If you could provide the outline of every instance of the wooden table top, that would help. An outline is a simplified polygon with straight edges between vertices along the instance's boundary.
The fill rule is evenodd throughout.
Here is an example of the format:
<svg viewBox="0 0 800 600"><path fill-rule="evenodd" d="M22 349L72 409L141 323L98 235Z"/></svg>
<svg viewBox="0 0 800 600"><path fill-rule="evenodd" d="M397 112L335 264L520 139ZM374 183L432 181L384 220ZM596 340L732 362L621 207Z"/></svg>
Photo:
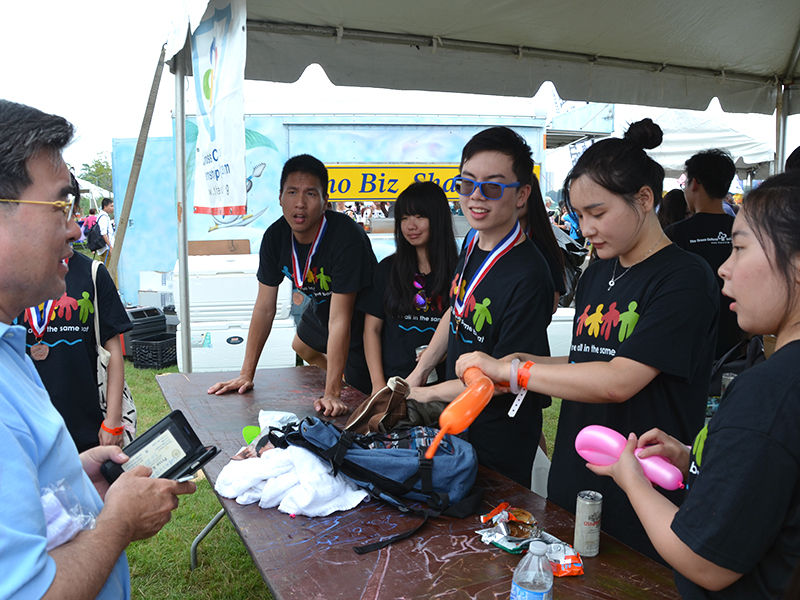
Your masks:
<svg viewBox="0 0 800 600"><path fill-rule="evenodd" d="M240 506L233 500L219 499L276 600L317 598L330 600L418 598L467 598L479 600L509 597L512 574L521 557L482 543L475 531L483 527L478 518L433 517L416 535L369 554L357 555L352 546L371 543L393 533L405 531L418 521L381 502L370 500L351 510L324 517L291 517L274 509L263 510L256 505ZM203 469L212 484L225 464L243 446L242 427L258 424L259 410L289 411L301 418L317 415L312 404L324 388L325 373L315 367L258 370L255 389L246 394L208 395L205 390L217 381L230 379L239 373L162 374L156 378L171 409L181 409L204 443L218 445L221 453ZM553 595L561 599L679 599L671 571L603 533L598 557L585 559L583 576L556 578ZM574 516L499 474L481 466L476 483L484 488L484 513L503 501L530 511L547 532L570 544L573 539ZM347 387L342 396L351 411L363 400L363 394ZM343 427L347 416L332 420Z"/></svg>

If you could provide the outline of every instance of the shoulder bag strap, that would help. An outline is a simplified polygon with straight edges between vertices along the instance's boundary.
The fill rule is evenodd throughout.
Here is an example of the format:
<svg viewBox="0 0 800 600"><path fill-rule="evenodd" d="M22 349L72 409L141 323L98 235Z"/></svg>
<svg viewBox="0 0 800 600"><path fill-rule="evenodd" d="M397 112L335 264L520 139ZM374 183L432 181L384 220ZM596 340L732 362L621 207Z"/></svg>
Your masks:
<svg viewBox="0 0 800 600"><path fill-rule="evenodd" d="M99 311L98 307L96 275L100 264L102 264L98 261L94 260L92 262L92 278L94 290L93 302L94 308L94 320L96 344L98 348L102 347L100 339L99 328Z"/></svg>

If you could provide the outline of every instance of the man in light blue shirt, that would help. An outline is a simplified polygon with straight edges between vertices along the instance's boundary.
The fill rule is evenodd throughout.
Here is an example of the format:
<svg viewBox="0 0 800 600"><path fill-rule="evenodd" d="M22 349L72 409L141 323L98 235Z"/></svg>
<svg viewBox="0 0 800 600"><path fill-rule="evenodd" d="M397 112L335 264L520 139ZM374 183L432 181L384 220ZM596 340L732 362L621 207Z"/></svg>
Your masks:
<svg viewBox="0 0 800 600"><path fill-rule="evenodd" d="M149 478L150 470L142 465L128 471L110 487L99 472L100 465L107 459L120 463L128 459L116 446L99 446L79 455L62 419L50 401L30 358L25 353L25 328L10 324L24 309L61 296L65 291L66 260L72 255L71 243L81 235L72 215L77 192L60 152L72 139L73 127L65 119L0 99L0 574L1 599L71 598L129 599L130 577L124 550L131 541L152 536L166 524L178 503L177 495L195 492L194 484ZM58 544L48 532L48 522L41 498L42 488L64 484L79 502L81 511L96 514L96 526ZM31 351L35 359L48 360L46 351Z"/></svg>

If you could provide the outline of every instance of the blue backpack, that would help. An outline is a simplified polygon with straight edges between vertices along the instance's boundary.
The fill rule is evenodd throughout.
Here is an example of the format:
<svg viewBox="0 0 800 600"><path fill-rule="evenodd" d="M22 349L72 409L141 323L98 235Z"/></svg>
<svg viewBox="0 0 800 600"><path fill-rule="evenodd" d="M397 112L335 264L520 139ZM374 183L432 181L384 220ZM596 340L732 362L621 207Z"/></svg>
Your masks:
<svg viewBox="0 0 800 600"><path fill-rule="evenodd" d="M445 436L433 459L425 459L424 454L438 430L426 426L395 430L389 433L360 434L340 429L331 423L310 416L298 424L293 424L281 429L273 429L259 443L272 442L275 447L283 448L293 445L305 448L333 467L334 474L340 473L368 492L373 497L388 502L403 512L423 516L423 522L411 530L369 545L353 548L359 555L382 548L391 543L411 536L432 516L444 515L463 518L477 511L482 499L482 491L469 495L477 475L477 458L474 448L466 441L450 435ZM405 503L402 498L425 502L430 509L417 509Z"/></svg>

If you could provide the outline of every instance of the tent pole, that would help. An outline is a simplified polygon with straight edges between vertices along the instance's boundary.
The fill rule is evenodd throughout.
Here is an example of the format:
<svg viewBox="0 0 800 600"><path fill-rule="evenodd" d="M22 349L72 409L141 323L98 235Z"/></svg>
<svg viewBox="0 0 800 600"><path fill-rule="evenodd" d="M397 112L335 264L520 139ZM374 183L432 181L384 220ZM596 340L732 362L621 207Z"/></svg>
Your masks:
<svg viewBox="0 0 800 600"><path fill-rule="evenodd" d="M786 131L788 112L786 90L786 86L781 83L779 85L776 97L776 153L774 166L771 172L772 175L782 172L784 168L786 145Z"/></svg>
<svg viewBox="0 0 800 600"><path fill-rule="evenodd" d="M792 85L794 81L794 74L800 59L800 32L798 32L789 60L785 74L779 88L777 97L776 128L776 158L775 173L783 172L785 164L786 154L786 132L788 125L788 116L791 112L790 102L791 98Z"/></svg>
<svg viewBox="0 0 800 600"><path fill-rule="evenodd" d="M154 76L134 155L133 161L121 212L117 220L118 224L116 231L114 246L111 251L107 266L110 273L118 286L118 264L131 211L149 131L162 74L165 56L166 44L163 44Z"/></svg>
<svg viewBox="0 0 800 600"><path fill-rule="evenodd" d="M188 34L183 48L176 57L175 64L175 150L176 172L176 191L178 226L178 261L180 305L178 315L181 326L181 344L182 372L187 373L192 373L191 340L191 330L189 305L188 252L187 248L188 232L186 214L187 199L186 174L185 96L184 98L187 48L189 39Z"/></svg>

